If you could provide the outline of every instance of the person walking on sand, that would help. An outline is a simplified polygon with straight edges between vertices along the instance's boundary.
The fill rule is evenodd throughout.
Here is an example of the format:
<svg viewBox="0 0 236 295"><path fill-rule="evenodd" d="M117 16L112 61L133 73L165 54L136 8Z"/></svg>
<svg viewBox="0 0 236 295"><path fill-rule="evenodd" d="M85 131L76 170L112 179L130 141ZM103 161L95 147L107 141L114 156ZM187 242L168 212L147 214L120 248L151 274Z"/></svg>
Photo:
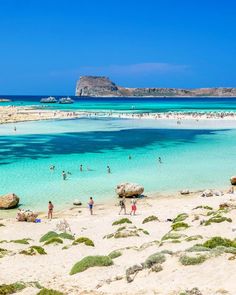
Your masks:
<svg viewBox="0 0 236 295"><path fill-rule="evenodd" d="M62 173L63 180L66 180L67 176L67 175L64 170Z"/></svg>
<svg viewBox="0 0 236 295"><path fill-rule="evenodd" d="M53 212L54 206L51 201L49 201L48 206L48 219L50 219L50 221L53 217Z"/></svg>
<svg viewBox="0 0 236 295"><path fill-rule="evenodd" d="M136 205L136 200L134 199L132 200L131 201L131 210L130 215L136 215L137 206Z"/></svg>
<svg viewBox="0 0 236 295"><path fill-rule="evenodd" d="M120 208L119 215L121 214L122 210L124 210L124 214L126 215L126 209L125 200L126 202L125 197L124 197L120 200L119 204Z"/></svg>
<svg viewBox="0 0 236 295"><path fill-rule="evenodd" d="M88 204L91 216L92 214L93 216L93 210L94 202L92 197L90 197Z"/></svg>

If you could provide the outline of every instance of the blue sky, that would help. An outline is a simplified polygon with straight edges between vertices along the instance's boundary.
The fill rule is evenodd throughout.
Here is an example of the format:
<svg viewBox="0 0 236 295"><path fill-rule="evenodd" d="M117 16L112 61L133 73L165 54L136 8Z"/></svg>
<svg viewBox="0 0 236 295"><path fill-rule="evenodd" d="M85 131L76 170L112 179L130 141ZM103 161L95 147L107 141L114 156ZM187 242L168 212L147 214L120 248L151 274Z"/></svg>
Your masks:
<svg viewBox="0 0 236 295"><path fill-rule="evenodd" d="M204 0L135 0L88 0L0 0L0 94L74 94L75 84L80 75L106 75L119 85L130 87L212 87L217 86L236 87L236 1Z"/></svg>

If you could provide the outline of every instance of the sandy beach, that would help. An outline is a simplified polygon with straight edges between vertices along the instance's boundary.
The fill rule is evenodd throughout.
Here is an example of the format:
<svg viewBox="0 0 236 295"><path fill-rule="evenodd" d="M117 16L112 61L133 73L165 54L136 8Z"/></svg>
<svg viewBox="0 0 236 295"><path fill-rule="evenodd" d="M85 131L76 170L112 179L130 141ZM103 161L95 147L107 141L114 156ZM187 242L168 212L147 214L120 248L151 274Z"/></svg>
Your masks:
<svg viewBox="0 0 236 295"><path fill-rule="evenodd" d="M105 118L103 117L112 118L137 119L162 120L175 120L177 125L181 125L182 122L186 120L193 120L196 122L201 121L212 120L223 121L221 120L236 122L236 113L232 112L184 112L146 113L135 113L135 109L130 112L118 112L96 111L73 111L49 110L44 108L40 108L33 106L16 106L0 106L0 124L13 123L28 121L53 120L63 119L71 119L84 117L95 118Z"/></svg>
<svg viewBox="0 0 236 295"><path fill-rule="evenodd" d="M42 223L17 222L14 218L7 218L0 221L1 248L7 250L0 260L1 266L0 283L10 284L20 281L26 283L26 287L17 294L32 295L37 294L39 290L33 282L37 282L44 287L57 290L65 294L159 294L164 295L197 294L209 295L218 294L236 294L235 275L236 268L235 263L236 248L218 247L213 249L201 247L189 249L197 244L202 244L215 236L235 240L235 227L236 194L225 194L221 196L201 197L201 193L197 192L186 196L178 194L167 196L150 196L137 201L137 216L123 215L118 215L119 209L118 200L110 204L95 204L94 215L90 216L86 203L81 207L73 207L62 212L56 212L53 221L48 221L45 214L41 214ZM46 245L38 240L49 231L56 231L59 235L58 224L64 220L67 222L71 230L70 234L76 239L80 237L86 237L92 240L94 247L80 243L73 245L73 240L63 238L61 243L54 243ZM117 258L113 258L111 266L91 267L84 271L70 275L73 265L87 256L101 255L106 256L114 251L118 252ZM43 247L47 255L26 255L19 253L34 245ZM123 218L128 218L129 223L111 224ZM20 244L12 241L20 239L29 239L26 244ZM148 216L156 216L158 220L143 222ZM151 263L147 263L151 254L157 254L157 260L153 259ZM127 212L130 212L130 200L126 199ZM198 288L199 293L180 293L189 291L194 292L193 288ZM183 221L182 227L178 228L173 225ZM191 261L191 257L198 257L199 259ZM173 220L178 216L178 220Z"/></svg>

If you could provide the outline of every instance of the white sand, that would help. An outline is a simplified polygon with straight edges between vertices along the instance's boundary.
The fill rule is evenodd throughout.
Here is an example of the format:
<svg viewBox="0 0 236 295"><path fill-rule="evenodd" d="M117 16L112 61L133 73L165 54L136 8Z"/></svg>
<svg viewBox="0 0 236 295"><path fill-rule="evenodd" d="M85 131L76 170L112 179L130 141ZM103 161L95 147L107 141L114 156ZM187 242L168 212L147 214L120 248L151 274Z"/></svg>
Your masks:
<svg viewBox="0 0 236 295"><path fill-rule="evenodd" d="M141 233L139 237L131 237L116 239L103 239L104 236L115 231L120 226L112 226L112 222L122 217L118 215L119 208L114 205L95 205L95 216L90 216L87 208L76 208L63 212L58 213L55 219L49 221L43 217L42 222L38 224L17 222L13 219L5 219L0 222L7 226L0 228L0 240L8 240L26 238L31 238L30 245L42 245L39 241L40 237L50 230L55 230L57 222L65 217L71 227L73 233L76 237L85 236L93 240L95 244L95 248L82 245L73 246L66 250L62 250L63 246L72 244L70 240L64 240L64 245L52 245L44 246L48 255L27 256L19 254L19 250L26 249L29 245L24 245L12 243L1 243L0 248L10 249L13 253L0 258L0 284L4 283L39 281L41 285L61 291L67 294L146 294L177 295L182 291L196 287L205 295L226 294L236 295L236 289L235 277L236 269L235 260L227 260L233 254L224 254L220 256L211 258L200 265L184 266L180 264L179 257L182 251L197 243L202 243L209 238L215 236L220 236L235 239L236 233L232 229L235 225L236 220L235 209L222 215L232 218L232 223L225 222L208 226L200 225L200 220L209 218L202 215L208 211L203 209L193 210L197 205L207 205L217 209L220 204L226 201L236 205L236 195L226 195L219 197L201 198L198 193L188 196L174 196L155 198L149 198L138 201L138 206L137 216L127 216L137 228L142 228L148 231L150 235ZM203 236L203 240L177 243L166 242L161 246L156 245L150 246L143 250L131 249L122 251L123 255L113 260L115 265L107 267L95 267L74 275L70 276L69 272L74 264L87 255L108 255L111 251L125 247L135 246L139 247L145 243L161 239L171 228L171 222L166 222L166 218L174 218L177 214L187 212L190 216L186 221L191 227L180 232L188 236L199 234ZM163 270L157 273L146 270L139 272L133 282L127 283L125 276L126 268L141 263L150 255L165 249L178 252L171 256L166 254L166 260L163 265ZM160 222L153 222L142 224L143 219L151 215L159 216ZM18 294L31 295L38 293L37 289L30 287ZM193 221L195 213L201 216L199 220ZM116 276L122 276L121 280L115 280ZM130 207L128 199L126 207ZM222 293L225 289L229 293Z"/></svg>

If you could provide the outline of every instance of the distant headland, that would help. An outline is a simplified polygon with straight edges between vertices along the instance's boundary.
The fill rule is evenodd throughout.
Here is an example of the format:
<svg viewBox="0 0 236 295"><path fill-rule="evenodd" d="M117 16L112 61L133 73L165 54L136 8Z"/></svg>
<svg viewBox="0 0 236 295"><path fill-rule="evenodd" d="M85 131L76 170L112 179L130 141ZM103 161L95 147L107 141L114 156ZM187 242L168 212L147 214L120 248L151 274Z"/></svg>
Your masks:
<svg viewBox="0 0 236 295"><path fill-rule="evenodd" d="M236 97L236 88L225 88L221 87L211 88L180 89L181 88L129 88L118 86L107 77L101 76L81 76L76 85L76 90L75 95L78 96L101 97L151 97L202 97Z"/></svg>

